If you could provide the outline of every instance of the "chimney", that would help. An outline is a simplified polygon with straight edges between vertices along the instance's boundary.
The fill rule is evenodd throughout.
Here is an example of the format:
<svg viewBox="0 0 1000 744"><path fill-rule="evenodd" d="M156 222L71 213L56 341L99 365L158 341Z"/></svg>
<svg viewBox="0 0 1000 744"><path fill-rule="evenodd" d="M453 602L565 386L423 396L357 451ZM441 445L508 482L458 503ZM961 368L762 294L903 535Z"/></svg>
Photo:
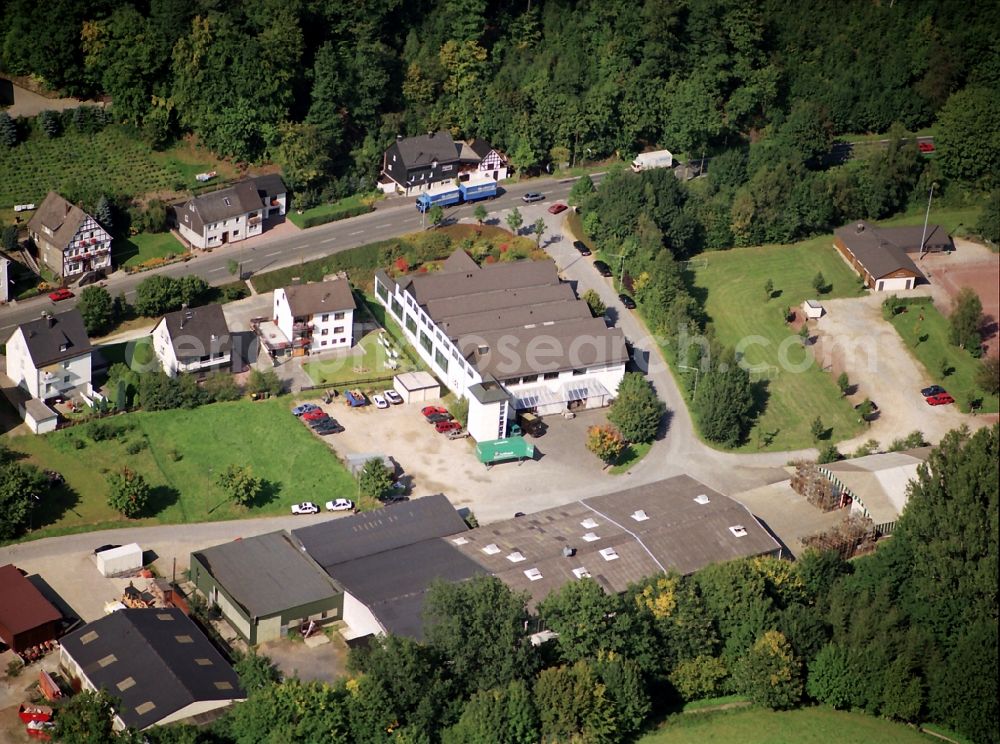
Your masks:
<svg viewBox="0 0 1000 744"><path fill-rule="evenodd" d="M396 137L396 141L399 142L403 140L403 136L401 134L397 134Z"/></svg>
<svg viewBox="0 0 1000 744"><path fill-rule="evenodd" d="M575 548L568 546L564 546L562 549L562 556L569 558L574 556L576 552Z"/></svg>
<svg viewBox="0 0 1000 744"><path fill-rule="evenodd" d="M864 230L864 225L862 222L858 222L856 228L856 230L857 234L861 234Z"/></svg>
<svg viewBox="0 0 1000 744"><path fill-rule="evenodd" d="M184 303L182 303L181 310L181 318L179 326L179 330L183 330L186 322L189 319L190 315L187 311L187 305Z"/></svg>

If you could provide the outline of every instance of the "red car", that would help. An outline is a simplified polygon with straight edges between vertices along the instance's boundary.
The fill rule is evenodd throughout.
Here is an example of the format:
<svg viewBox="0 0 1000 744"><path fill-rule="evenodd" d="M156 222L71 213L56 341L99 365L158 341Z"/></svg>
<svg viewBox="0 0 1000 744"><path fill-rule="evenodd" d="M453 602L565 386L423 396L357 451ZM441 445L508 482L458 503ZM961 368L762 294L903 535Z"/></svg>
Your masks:
<svg viewBox="0 0 1000 744"><path fill-rule="evenodd" d="M939 394L926 397L925 399L928 405L935 406L955 403L954 402L954 398L948 393L939 393Z"/></svg>
<svg viewBox="0 0 1000 744"><path fill-rule="evenodd" d="M316 409L307 412L301 416L301 420L310 421L323 419L328 417L327 413L321 409Z"/></svg>
<svg viewBox="0 0 1000 744"><path fill-rule="evenodd" d="M53 301L56 302L70 298L74 296L73 292L65 288L61 288L56 290L49 294L49 298Z"/></svg>
<svg viewBox="0 0 1000 744"><path fill-rule="evenodd" d="M556 203L548 208L548 212L552 214L559 214L564 211L568 208L566 204Z"/></svg>
<svg viewBox="0 0 1000 744"><path fill-rule="evenodd" d="M451 420L447 421L440 421L435 424L435 428L438 433L447 433L453 431L461 430L462 426L459 422Z"/></svg>
<svg viewBox="0 0 1000 744"><path fill-rule="evenodd" d="M934 152L935 148L934 144L931 142L922 141L918 143L919 152L926 153Z"/></svg>
<svg viewBox="0 0 1000 744"><path fill-rule="evenodd" d="M447 415L448 413L447 409L439 406L428 406L421 409L421 413L424 417L428 417L437 414Z"/></svg>

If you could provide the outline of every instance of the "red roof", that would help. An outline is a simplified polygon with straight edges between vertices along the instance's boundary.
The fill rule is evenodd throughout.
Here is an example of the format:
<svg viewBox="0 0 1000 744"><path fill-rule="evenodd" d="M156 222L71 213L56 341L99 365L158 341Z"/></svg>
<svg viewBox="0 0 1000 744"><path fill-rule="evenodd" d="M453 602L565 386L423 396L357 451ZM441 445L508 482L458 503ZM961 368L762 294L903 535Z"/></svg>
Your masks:
<svg viewBox="0 0 1000 744"><path fill-rule="evenodd" d="M13 564L0 567L0 595L4 600L0 605L0 626L10 633L16 635L51 622L60 620L62 615ZM14 639L4 639L8 643Z"/></svg>

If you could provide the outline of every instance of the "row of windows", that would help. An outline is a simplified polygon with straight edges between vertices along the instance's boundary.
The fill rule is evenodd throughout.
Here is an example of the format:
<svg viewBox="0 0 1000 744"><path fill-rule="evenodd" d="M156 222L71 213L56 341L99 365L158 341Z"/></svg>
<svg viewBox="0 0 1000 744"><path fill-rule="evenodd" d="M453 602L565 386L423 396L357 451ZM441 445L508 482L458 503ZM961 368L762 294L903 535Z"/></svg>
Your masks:
<svg viewBox="0 0 1000 744"><path fill-rule="evenodd" d="M341 320L345 318L345 312L337 312L333 314L333 320ZM328 322L330 314L323 314L320 319L322 323Z"/></svg>
<svg viewBox="0 0 1000 744"><path fill-rule="evenodd" d="M396 296L392 296L389 300L389 307L391 311L404 325L408 331L419 339L419 343L429 355L433 354L437 364L442 371L447 373L449 368L449 361L445 352L435 347L431 336L428 332L418 329L417 321L413 314L404 312L402 305ZM407 303L414 311L419 313L423 323L429 329L434 329L434 334L439 342L444 345L448 343L443 334L432 325L426 315L419 311L411 294L404 294ZM461 368L465 370L469 377L473 378L473 370L470 365L464 364L458 351L453 346L452 355ZM388 289L376 281L376 293L385 300L388 296Z"/></svg>

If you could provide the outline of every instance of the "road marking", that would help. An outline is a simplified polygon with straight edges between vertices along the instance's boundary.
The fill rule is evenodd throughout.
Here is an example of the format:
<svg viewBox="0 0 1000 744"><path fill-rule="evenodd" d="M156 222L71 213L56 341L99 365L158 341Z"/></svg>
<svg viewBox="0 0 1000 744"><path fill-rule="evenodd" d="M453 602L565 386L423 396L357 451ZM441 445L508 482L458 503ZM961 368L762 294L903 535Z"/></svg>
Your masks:
<svg viewBox="0 0 1000 744"><path fill-rule="evenodd" d="M283 251L274 251L274 252L266 254L265 255L266 258L268 258L280 255Z"/></svg>
<svg viewBox="0 0 1000 744"><path fill-rule="evenodd" d="M357 230L359 231L354 231L348 234L352 236L361 234L365 231L361 230Z"/></svg>
<svg viewBox="0 0 1000 744"><path fill-rule="evenodd" d="M330 237L319 242L322 244L328 243L332 242L336 240L336 237Z"/></svg>
<svg viewBox="0 0 1000 744"><path fill-rule="evenodd" d="M377 225L376 228L378 229L390 227L392 226L391 223L384 223L386 224Z"/></svg>
<svg viewBox="0 0 1000 744"><path fill-rule="evenodd" d="M219 267L217 268L209 271L206 273L212 274L221 272L226 271L226 267Z"/></svg>

